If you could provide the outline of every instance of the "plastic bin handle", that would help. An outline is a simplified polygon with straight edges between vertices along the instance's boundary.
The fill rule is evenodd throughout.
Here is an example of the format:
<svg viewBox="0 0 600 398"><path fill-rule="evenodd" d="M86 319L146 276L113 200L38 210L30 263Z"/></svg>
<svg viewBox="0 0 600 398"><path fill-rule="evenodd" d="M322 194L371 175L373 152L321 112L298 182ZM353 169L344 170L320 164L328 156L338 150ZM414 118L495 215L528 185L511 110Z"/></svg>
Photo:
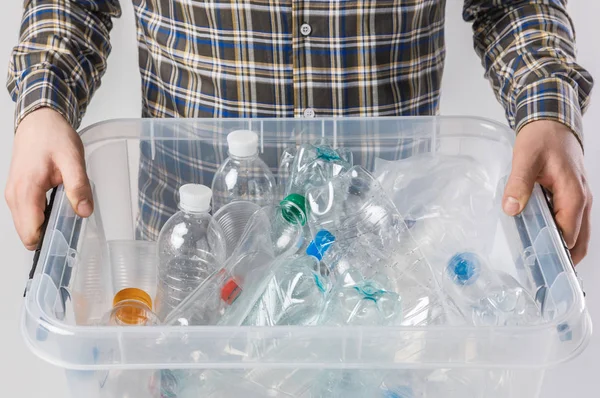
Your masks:
<svg viewBox="0 0 600 398"><path fill-rule="evenodd" d="M30 270L28 279L27 284L24 291L23 297L26 297L27 292L29 285L33 279L39 261L41 250L44 240L45 234L54 203L55 198L57 191L57 186L51 190L49 201L46 204L44 212L44 220L41 229L40 238L37 245L34 253L33 258L32 266Z"/></svg>
<svg viewBox="0 0 600 398"><path fill-rule="evenodd" d="M558 231L563 247L566 252L569 262L578 280L584 297L586 296L585 290L583 288L581 281L571 257L570 252L563 235L562 231L558 228L558 224L556 221L554 209L553 205L553 201L552 194L546 189L540 185L550 212L553 221Z"/></svg>

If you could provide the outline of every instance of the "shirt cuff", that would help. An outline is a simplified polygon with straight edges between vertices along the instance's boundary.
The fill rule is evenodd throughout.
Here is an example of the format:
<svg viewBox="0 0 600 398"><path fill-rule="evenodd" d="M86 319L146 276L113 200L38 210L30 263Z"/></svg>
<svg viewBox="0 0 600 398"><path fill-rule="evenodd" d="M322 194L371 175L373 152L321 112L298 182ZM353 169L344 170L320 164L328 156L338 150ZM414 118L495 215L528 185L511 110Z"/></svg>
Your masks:
<svg viewBox="0 0 600 398"><path fill-rule="evenodd" d="M535 82L524 87L520 90L516 98L516 108L514 126L516 132L518 133L522 127L531 122L539 120L553 120L561 123L570 128L583 148L582 107L580 104L577 91L573 86L563 79L555 77L549 77Z"/></svg>
<svg viewBox="0 0 600 398"><path fill-rule="evenodd" d="M15 122L15 130L25 117L34 111L41 108L50 108L61 114L75 130L79 127L80 121L80 114L78 110L78 102L70 86L61 78L59 74L52 70L52 66L46 67L36 66L26 71L16 84L16 89L13 94L13 99L16 99Z"/></svg>

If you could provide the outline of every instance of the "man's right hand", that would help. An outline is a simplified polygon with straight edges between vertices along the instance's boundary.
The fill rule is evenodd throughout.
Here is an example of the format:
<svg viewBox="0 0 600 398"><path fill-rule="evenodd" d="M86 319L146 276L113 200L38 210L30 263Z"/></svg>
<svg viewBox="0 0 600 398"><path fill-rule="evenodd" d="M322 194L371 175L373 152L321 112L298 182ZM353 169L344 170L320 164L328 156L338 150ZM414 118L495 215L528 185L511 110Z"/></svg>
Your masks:
<svg viewBox="0 0 600 398"><path fill-rule="evenodd" d="M5 197L11 212L16 229L25 247L30 250L34 250L40 238L41 229L44 219L44 213L46 202L46 193L55 186L63 184L68 198L77 215L84 217L90 216L93 210L93 202L90 184L85 169L83 144L78 134L58 112L48 108L42 108L33 112L22 120L15 134L10 170L5 193Z"/></svg>

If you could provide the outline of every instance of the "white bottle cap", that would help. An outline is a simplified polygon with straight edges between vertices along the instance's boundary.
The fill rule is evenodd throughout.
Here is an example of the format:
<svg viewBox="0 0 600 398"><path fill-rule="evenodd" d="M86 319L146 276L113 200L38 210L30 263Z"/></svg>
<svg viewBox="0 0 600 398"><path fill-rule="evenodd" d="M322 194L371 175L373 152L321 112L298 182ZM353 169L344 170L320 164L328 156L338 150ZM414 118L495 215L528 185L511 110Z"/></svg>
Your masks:
<svg viewBox="0 0 600 398"><path fill-rule="evenodd" d="M258 153L258 136L255 132L247 130L237 130L229 133L227 137L229 152L232 156L239 157L247 157L255 155Z"/></svg>
<svg viewBox="0 0 600 398"><path fill-rule="evenodd" d="M210 210L210 206L212 195L212 190L206 186L198 184L186 184L179 187L180 201L180 207L183 211L194 212L206 212Z"/></svg>

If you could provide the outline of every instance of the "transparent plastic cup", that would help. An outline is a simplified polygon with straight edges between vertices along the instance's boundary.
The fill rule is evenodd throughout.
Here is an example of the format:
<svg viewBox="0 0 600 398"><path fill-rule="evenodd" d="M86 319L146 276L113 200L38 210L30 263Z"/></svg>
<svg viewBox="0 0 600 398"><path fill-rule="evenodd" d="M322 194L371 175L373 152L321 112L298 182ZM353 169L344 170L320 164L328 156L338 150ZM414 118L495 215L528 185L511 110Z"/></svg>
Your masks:
<svg viewBox="0 0 600 398"><path fill-rule="evenodd" d="M226 258L229 258L233 253L240 241L248 223L253 214L260 210L260 206L252 202L246 201L236 201L228 204L219 209L214 215L213 218L222 228L226 242Z"/></svg>
<svg viewBox="0 0 600 398"><path fill-rule="evenodd" d="M157 277L158 255L156 242L136 240L114 240L108 242L109 255L112 269L112 278L114 294L126 288L138 288L148 293L151 297L155 297L157 285Z"/></svg>

